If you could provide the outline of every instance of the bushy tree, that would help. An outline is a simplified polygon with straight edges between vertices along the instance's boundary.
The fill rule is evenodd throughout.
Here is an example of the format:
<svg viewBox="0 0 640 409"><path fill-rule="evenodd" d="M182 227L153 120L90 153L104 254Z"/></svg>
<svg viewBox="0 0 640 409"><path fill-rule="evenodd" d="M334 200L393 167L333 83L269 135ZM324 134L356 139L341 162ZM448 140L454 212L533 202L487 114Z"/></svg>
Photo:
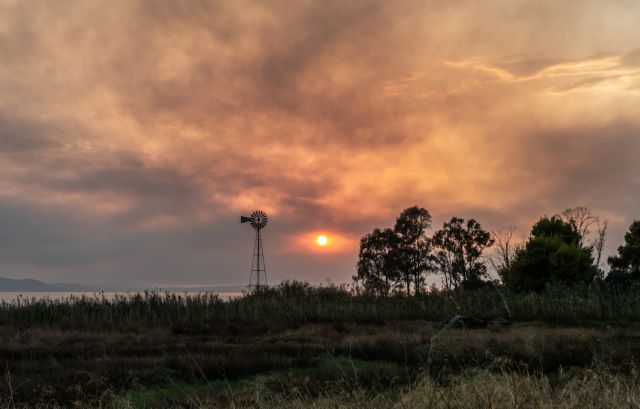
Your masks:
<svg viewBox="0 0 640 409"><path fill-rule="evenodd" d="M574 223L564 221L563 219L558 216L551 216L553 217L544 216L532 227L531 236L535 238L538 237L555 237L568 244L574 243L577 244L581 244L582 238Z"/></svg>
<svg viewBox="0 0 640 409"><path fill-rule="evenodd" d="M415 294L419 293L424 284L425 276L431 269L430 257L431 243L431 239L426 236L426 231L431 225L431 214L425 209L417 206L413 206L404 210L397 219L393 230L397 238L394 257L395 263L401 278L404 282L407 294L410 294L410 286L413 282Z"/></svg>
<svg viewBox="0 0 640 409"><path fill-rule="evenodd" d="M523 248L517 252L515 258L503 277L505 284L515 290L522 291L541 291L549 282L573 283L593 281L597 273L590 250L580 245L581 237L574 224L563 220L558 216L550 217L544 216L532 228L530 237Z"/></svg>
<svg viewBox="0 0 640 409"><path fill-rule="evenodd" d="M395 250L397 243L397 235L390 229L374 229L373 232L366 235L360 240L360 246L359 257L357 265L357 272L353 279L362 285L364 289L367 293L379 295L386 295L393 286L399 277L394 258L396 255Z"/></svg>
<svg viewBox="0 0 640 409"><path fill-rule="evenodd" d="M472 286L480 282L486 275L487 269L481 258L482 252L494 243L490 233L484 230L480 224L474 219L470 219L465 223L463 218L453 217L449 222L445 222L442 229L437 231L433 237L433 244L435 252L433 257L436 264L444 276L444 284L447 289L453 289L461 285Z"/></svg>
<svg viewBox="0 0 640 409"><path fill-rule="evenodd" d="M371 233L366 235L361 239L357 273L352 279L361 284L367 292L380 295L387 294L390 290L404 288L410 294L412 285L416 294L423 287L425 276L431 269L430 256L431 241L426 235L426 230L431 226L431 216L427 210L416 206L405 209L399 216L393 229L376 229Z"/></svg>
<svg viewBox="0 0 640 409"><path fill-rule="evenodd" d="M640 220L635 220L630 226L628 231L624 236L625 241L623 245L619 246L617 255L612 256L608 258L608 262L611 268L611 270L607 278L608 281L613 283L618 282L625 282L631 279L640 279Z"/></svg>

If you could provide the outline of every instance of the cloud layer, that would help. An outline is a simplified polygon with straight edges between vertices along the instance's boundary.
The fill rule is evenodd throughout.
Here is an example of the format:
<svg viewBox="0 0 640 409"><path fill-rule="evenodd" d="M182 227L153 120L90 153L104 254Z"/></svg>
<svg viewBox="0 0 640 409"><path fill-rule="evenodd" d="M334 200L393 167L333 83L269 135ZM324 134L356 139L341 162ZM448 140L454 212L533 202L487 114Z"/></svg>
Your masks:
<svg viewBox="0 0 640 409"><path fill-rule="evenodd" d="M640 176L640 41L640 5L633 1L588 2L464 1L453 4L431 1L228 2L218 1L139 2L25 1L0 0L0 275L33 277L53 281L116 282L135 285L202 284L242 284L248 279L252 234L237 223L238 216L261 207L273 216L265 236L270 277L274 281L288 279L348 281L353 271L359 237L375 226L388 226L403 208L418 203L433 212L437 225L453 215L478 218L487 228L516 224L524 235L535 218L581 204L610 221L610 248L615 248L632 218L639 218ZM317 231L331 232L341 244L322 254L304 244Z"/></svg>

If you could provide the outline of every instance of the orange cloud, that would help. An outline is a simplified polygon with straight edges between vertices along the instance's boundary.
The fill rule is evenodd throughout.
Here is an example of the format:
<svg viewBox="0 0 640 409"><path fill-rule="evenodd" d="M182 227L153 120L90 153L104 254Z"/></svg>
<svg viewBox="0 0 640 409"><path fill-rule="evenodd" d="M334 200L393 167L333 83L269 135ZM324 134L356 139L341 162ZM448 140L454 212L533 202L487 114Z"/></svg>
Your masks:
<svg viewBox="0 0 640 409"><path fill-rule="evenodd" d="M84 278L82 271L91 271L97 281L106 271L129 271L121 277L170 282L178 269L201 284L214 274L227 283L241 276L248 232L235 225L238 215L261 208L273 216L268 232L280 280L305 266L301 257L318 248L305 247L310 235L326 227L337 245L326 249L337 281L349 279L359 237L374 227L391 225L395 216L406 206L418 203L443 220L455 214L476 218L489 227L518 223L524 232L536 216L583 204L610 216L612 234L622 233L637 210L639 138L640 60L637 41L640 6L616 1L571 3L510 1L415 2L333 1L321 3L271 2L260 4L243 0L225 3L155 2L64 3L6 2L0 4L0 207L0 220L21 220L4 229L7 259L2 270L45 275L50 262L61 279ZM88 224L85 237L80 228L65 233L64 225ZM66 223L46 222L48 209ZM86 258L75 255L75 247L85 249ZM43 220L37 229L30 224L31 219ZM315 270L309 275L320 277L325 271ZM608 35L594 36L594 27Z"/></svg>

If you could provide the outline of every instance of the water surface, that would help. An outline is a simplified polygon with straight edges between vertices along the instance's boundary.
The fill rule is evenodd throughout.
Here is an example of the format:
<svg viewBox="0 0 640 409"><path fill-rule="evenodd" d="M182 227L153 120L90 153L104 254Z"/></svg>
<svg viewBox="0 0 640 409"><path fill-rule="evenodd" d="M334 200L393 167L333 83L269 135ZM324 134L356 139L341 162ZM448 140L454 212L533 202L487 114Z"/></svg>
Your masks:
<svg viewBox="0 0 640 409"><path fill-rule="evenodd" d="M35 299L64 300L71 298L78 298L82 297L93 298L100 298L104 297L108 299L113 299L116 295L126 297L138 294L144 295L144 292L133 291L133 292L46 292L34 292L28 291L22 292L0 291L0 301L9 302L14 302L20 300L28 300L30 301ZM196 296L199 294L207 294L212 293L216 294L223 300L228 300L237 297L242 296L243 292L213 292L191 291L157 291L163 297L166 293L184 296Z"/></svg>

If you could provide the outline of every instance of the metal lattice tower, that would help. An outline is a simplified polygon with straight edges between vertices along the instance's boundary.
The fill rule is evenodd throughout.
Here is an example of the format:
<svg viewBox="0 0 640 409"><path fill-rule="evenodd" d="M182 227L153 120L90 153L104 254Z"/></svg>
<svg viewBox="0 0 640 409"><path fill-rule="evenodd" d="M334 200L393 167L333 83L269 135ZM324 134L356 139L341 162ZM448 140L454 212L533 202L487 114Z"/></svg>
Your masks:
<svg viewBox="0 0 640 409"><path fill-rule="evenodd" d="M241 216L241 223L249 222L256 232L252 262L249 284L249 287L254 286L257 288L267 284L266 266L264 256L264 252L262 244L261 230L267 225L268 217L263 211L257 211L253 212L249 217Z"/></svg>

